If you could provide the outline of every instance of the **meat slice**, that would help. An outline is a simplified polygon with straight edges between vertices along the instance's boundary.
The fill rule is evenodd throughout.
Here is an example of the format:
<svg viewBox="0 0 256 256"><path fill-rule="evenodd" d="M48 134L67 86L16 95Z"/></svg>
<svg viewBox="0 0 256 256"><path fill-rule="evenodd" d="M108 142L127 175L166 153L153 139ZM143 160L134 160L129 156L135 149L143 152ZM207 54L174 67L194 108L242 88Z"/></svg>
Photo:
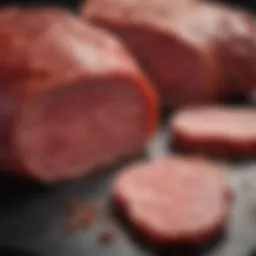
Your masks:
<svg viewBox="0 0 256 256"><path fill-rule="evenodd" d="M187 1L151 0L150 2L141 0L128 1L110 0L91 0L83 7L82 16L86 19L112 31L121 37L127 44L138 60L141 66L156 85L161 97L162 103L167 106L174 107L193 104L200 104L214 101L219 97L220 85L220 70L216 63L214 50L208 42L207 38L201 36L189 30L184 26L179 26L176 23L176 17L183 16L187 9L189 13L194 5L193 1Z"/></svg>
<svg viewBox="0 0 256 256"><path fill-rule="evenodd" d="M113 185L113 197L115 201L125 213L131 222L143 236L154 243L163 244L194 244L202 242L220 231L226 223L230 208L231 198L231 191L225 179L225 176L221 167L211 162L195 157L186 158L178 156L171 156L155 160L151 162L141 163L124 169L115 179Z"/></svg>
<svg viewBox="0 0 256 256"><path fill-rule="evenodd" d="M123 46L116 39L100 29L81 21L68 12L60 9L49 8L41 9L33 8L29 9L7 8L0 11L0 44L4 46L0 48L0 68L6 72L0 76L1 80L1 92L9 91L4 96L9 101L10 109L6 115L10 123L6 132L1 129L1 136L8 138L7 144L10 148L8 155L25 174L47 182L55 182L79 177L93 168L102 166L113 162L122 157L138 153L142 148L153 131L156 123L157 105L155 94L147 79L138 68ZM1 101L0 106L1 111L6 110L8 104ZM10 60L5 57L10 55Z"/></svg>
<svg viewBox="0 0 256 256"><path fill-rule="evenodd" d="M178 147L185 150L195 151L204 153L208 153L220 156L249 157L256 157L256 110L254 109L237 107L211 106L212 107L207 107L179 110L170 121L170 131Z"/></svg>
<svg viewBox="0 0 256 256"><path fill-rule="evenodd" d="M246 93L255 87L255 65L253 64L256 60L255 26L253 24L253 19L248 13L221 5L206 3L196 3L189 1L150 0L150 2L141 0L128 1L122 0L89 0L82 9L82 17L115 33L123 39L137 58L140 64L158 88L163 104L167 106L174 107L188 105L196 105L216 101L230 94Z"/></svg>

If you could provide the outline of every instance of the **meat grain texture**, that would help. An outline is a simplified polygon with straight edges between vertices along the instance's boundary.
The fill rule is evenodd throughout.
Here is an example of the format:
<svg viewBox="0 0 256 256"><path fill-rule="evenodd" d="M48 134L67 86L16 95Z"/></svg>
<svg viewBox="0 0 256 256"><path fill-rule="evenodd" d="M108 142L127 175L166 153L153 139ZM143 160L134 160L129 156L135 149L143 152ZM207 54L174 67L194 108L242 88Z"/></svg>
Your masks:
<svg viewBox="0 0 256 256"><path fill-rule="evenodd" d="M129 1L121 0L89 0L83 7L81 13L84 18L115 33L122 38L136 57L141 66L155 84L160 94L164 106L177 107L187 105L199 105L219 100L231 94L248 93L255 87L256 78L255 73L256 53L255 30L253 19L248 13L222 5L213 4L194 1L183 1L153 0L149 1L137 0Z"/></svg>
<svg viewBox="0 0 256 256"><path fill-rule="evenodd" d="M243 107L209 106L207 107L184 109L179 110L170 121L170 132L174 139L176 145L181 149L191 151L201 152L201 153L227 157L256 157L256 110L248 107Z"/></svg>
<svg viewBox="0 0 256 256"><path fill-rule="evenodd" d="M231 191L227 183L223 168L214 163L195 157L186 158L178 156L171 156L164 158L149 162L137 164L126 168L116 177L113 183L112 194L114 200L117 204L124 212L135 228L146 238L150 241L159 244L196 244L204 241L216 234L225 226L229 214L231 203Z"/></svg>
<svg viewBox="0 0 256 256"><path fill-rule="evenodd" d="M54 8L5 8L0 11L0 67L2 71L1 75L0 128L1 146L5 155L1 154L1 165L18 170L23 174L47 182L54 182L73 179L79 177L95 167L99 167L113 162L122 157L135 154L141 150L154 129L157 117L157 102L155 94L147 79L140 71L129 54L119 41L104 31L81 21L65 10Z"/></svg>

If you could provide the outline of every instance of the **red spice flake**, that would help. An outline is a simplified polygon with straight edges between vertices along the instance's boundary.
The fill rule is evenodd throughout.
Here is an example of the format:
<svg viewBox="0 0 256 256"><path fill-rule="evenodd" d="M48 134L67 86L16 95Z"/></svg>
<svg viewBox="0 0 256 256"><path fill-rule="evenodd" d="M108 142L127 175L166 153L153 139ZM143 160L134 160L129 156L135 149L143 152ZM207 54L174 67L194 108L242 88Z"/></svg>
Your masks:
<svg viewBox="0 0 256 256"><path fill-rule="evenodd" d="M70 234L76 232L80 227L79 214L81 211L81 205L78 200L73 199L68 202L68 214L67 227L66 227L68 234Z"/></svg>
<svg viewBox="0 0 256 256"><path fill-rule="evenodd" d="M96 206L92 204L93 205L87 205L85 209L83 210L82 217L82 221L81 219L83 226L87 226L93 224L93 223L97 217L98 213L98 210Z"/></svg>
<svg viewBox="0 0 256 256"><path fill-rule="evenodd" d="M85 204L78 201L78 200L73 199L68 202L68 211L67 230L68 234L73 233L82 228L87 227L90 225L92 225L96 218L98 214L98 210L95 204L89 204L85 205Z"/></svg>
<svg viewBox="0 0 256 256"><path fill-rule="evenodd" d="M111 243L114 239L114 233L110 231L104 231L99 235L98 240L101 244L107 244Z"/></svg>

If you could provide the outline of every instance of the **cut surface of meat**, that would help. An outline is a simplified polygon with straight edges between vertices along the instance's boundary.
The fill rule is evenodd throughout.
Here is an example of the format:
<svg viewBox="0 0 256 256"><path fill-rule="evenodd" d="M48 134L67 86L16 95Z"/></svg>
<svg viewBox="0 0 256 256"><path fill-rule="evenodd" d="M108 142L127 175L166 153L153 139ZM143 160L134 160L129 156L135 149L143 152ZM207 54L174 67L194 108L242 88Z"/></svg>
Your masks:
<svg viewBox="0 0 256 256"><path fill-rule="evenodd" d="M220 156L249 157L256 156L256 110L251 108L216 106L211 106L207 107L190 109L185 109L178 111L170 121L170 130L178 147L182 149L196 151L204 153L209 153Z"/></svg>
<svg viewBox="0 0 256 256"><path fill-rule="evenodd" d="M202 3L196 3L192 1L180 1L156 0L147 1L135 0L130 4L124 0L89 0L82 9L81 15L88 20L113 32L122 38L136 57L140 65L154 83L158 90L164 105L171 107L177 107L187 105L196 105L214 102L233 94L245 94L251 92L255 87L256 76L255 75L256 47L254 18L244 11L218 4Z"/></svg>
<svg viewBox="0 0 256 256"><path fill-rule="evenodd" d="M196 157L192 157L186 158L178 156L169 156L152 162L140 163L124 169L115 179L113 185L113 197L115 201L121 208L137 230L152 242L163 244L175 243L176 244L193 244L201 242L212 236L222 229L226 223L230 208L231 191L227 183L223 169L216 164Z"/></svg>
<svg viewBox="0 0 256 256"><path fill-rule="evenodd" d="M155 93L147 78L142 73L127 51L118 40L104 31L80 20L67 11L54 8L7 8L0 11L0 37L11 44L0 43L4 46L0 50L0 66L7 71L4 78L9 83L1 85L2 89L9 88L8 95L15 103L13 109L8 112L8 116L11 120L11 125L8 130L10 134L8 143L14 161L23 174L48 182L61 181L79 177L93 168L109 164L123 157L139 153L154 130L157 118L157 101ZM5 51L9 52L16 51L17 55L7 62L4 56L8 55Z"/></svg>
<svg viewBox="0 0 256 256"><path fill-rule="evenodd" d="M128 155L140 150L146 138L143 135L145 131L144 120L141 118L145 112L146 105L141 104L143 95L139 94L138 90L128 81L120 80L113 79L113 80L99 82L86 85L74 85L63 90L54 92L45 96L33 104L25 111L20 122L17 127L17 142L20 146L19 153L28 165L29 169L33 170L36 176L42 176L46 178L48 172L50 178L60 178L63 174L63 178L71 178L79 173L71 171L78 169L83 174L87 168L90 169L110 163L119 155Z"/></svg>

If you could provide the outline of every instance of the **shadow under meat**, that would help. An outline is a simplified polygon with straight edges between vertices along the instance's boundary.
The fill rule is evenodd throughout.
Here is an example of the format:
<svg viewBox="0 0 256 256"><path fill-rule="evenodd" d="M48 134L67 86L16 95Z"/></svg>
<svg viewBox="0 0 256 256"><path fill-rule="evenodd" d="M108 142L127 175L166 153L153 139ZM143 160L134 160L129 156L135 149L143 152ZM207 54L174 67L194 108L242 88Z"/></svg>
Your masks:
<svg viewBox="0 0 256 256"><path fill-rule="evenodd" d="M0 255L3 256L42 256L36 253L21 249L13 247L0 247Z"/></svg>
<svg viewBox="0 0 256 256"><path fill-rule="evenodd" d="M179 144L173 137L172 140L169 141L168 146L169 151L176 152L174 153L191 156L191 154L195 156L199 156L206 159L209 159L217 161L228 161L229 163L236 164L244 163L246 162L255 160L255 156L256 150L253 150L249 153L240 151L239 147L234 150L231 146L229 148L222 144L217 142L213 142L214 146L209 146L209 144L207 143L203 143L199 145L194 146L193 144L185 149L181 146Z"/></svg>

